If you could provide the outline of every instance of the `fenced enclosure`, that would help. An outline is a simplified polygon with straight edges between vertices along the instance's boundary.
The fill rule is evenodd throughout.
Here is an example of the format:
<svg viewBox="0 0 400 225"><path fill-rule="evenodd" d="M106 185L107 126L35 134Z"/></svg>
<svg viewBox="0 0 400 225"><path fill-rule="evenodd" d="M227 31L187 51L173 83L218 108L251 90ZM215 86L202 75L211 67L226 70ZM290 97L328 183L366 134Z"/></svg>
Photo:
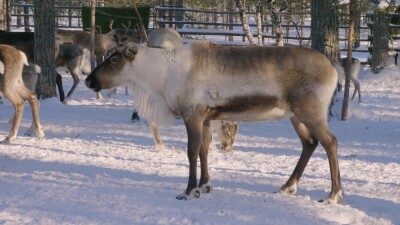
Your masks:
<svg viewBox="0 0 400 225"><path fill-rule="evenodd" d="M246 44L245 35L242 25L239 19L239 12L235 11L191 9L173 6L157 6L149 9L148 14L142 18L147 19L146 24L149 29L157 27L171 27L177 30L186 41L195 40L204 40L210 36L224 44L234 41L238 43ZM310 24L310 16L309 9L302 9L301 12L293 12L281 13L279 17L285 42L289 42L301 45L309 43L311 29ZM70 0L66 1L61 1L55 6L56 12L56 27L65 28L83 29L82 14L82 9L89 5L89 1L75 0ZM9 11L10 19L7 26L11 29L23 29L27 31L32 30L34 25L33 18L33 4L11 1ZM363 14L360 19L360 23L357 28L360 34L356 41L366 43L368 47L372 38L372 31L371 14ZM275 36L271 17L266 10L262 10L262 34L263 42L274 42ZM348 15L342 12L339 16L340 25L339 28L339 40L347 47ZM246 13L254 38L257 36L255 18L255 9L247 8ZM97 1L97 7L101 10L110 5L105 1ZM390 24L392 30L400 30L400 25ZM353 51L369 52L369 48L358 48ZM400 18L400 14L390 14L395 18ZM100 29L96 32L102 32L108 29ZM392 39L399 39L399 36L393 36ZM126 19L130 15L122 15ZM394 49L400 51L399 46ZM131 12L133 19L136 16ZM341 51L346 51L345 47Z"/></svg>

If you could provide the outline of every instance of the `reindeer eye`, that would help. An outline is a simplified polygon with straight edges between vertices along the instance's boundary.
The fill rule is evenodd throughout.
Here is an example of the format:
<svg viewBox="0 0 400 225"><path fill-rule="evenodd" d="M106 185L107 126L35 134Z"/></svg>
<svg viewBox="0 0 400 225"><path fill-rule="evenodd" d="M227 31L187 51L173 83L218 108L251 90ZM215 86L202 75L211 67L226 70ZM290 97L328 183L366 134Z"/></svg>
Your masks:
<svg viewBox="0 0 400 225"><path fill-rule="evenodd" d="M118 57L117 56L113 56L110 58L110 62L113 64L117 63L118 61Z"/></svg>

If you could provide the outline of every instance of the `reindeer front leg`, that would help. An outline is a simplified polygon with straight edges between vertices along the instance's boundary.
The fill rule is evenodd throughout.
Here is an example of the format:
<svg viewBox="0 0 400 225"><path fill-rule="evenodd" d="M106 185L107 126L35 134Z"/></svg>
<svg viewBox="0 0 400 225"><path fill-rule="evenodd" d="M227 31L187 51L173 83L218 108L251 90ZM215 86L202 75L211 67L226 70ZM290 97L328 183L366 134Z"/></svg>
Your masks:
<svg viewBox="0 0 400 225"><path fill-rule="evenodd" d="M202 143L199 154L201 167L201 175L199 183L199 186L201 193L210 193L212 190L212 184L210 178L209 180L208 167L208 156L209 146L212 139L210 124L210 120L206 120L203 124Z"/></svg>
<svg viewBox="0 0 400 225"><path fill-rule="evenodd" d="M200 196L200 191L197 185L197 161L202 143L203 124L203 120L190 118L185 121L185 125L187 130L188 140L188 147L187 154L189 162L189 175L188 184L186 190L181 194L175 197L179 200L187 200L201 197Z"/></svg>

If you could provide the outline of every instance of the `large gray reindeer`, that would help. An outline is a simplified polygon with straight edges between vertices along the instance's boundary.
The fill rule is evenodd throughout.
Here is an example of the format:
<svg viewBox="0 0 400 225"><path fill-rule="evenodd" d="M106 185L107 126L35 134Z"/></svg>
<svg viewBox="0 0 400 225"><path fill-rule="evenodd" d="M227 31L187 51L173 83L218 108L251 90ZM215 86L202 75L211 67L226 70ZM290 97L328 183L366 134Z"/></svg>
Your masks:
<svg viewBox="0 0 400 225"><path fill-rule="evenodd" d="M18 131L24 108L25 101L28 101L31 107L34 126L36 135L40 140L45 136L41 125L39 119L38 101L35 93L27 88L24 84L22 76L23 66L28 64L26 55L21 51L12 46L0 44L0 90L13 105L15 109L15 113L13 117L13 124L9 134L3 143L12 143L16 138Z"/></svg>
<svg viewBox="0 0 400 225"><path fill-rule="evenodd" d="M74 30L56 29L55 35L62 43L78 45L90 50L90 33L85 31L78 30ZM95 52L96 60L97 64L99 64L108 51L117 45L113 37L103 34L95 34Z"/></svg>
<svg viewBox="0 0 400 225"><path fill-rule="evenodd" d="M86 79L86 85L95 91L133 82L135 94L138 98L136 107L141 115L157 124L164 123L178 117L183 119L187 130L188 140L189 177L186 190L177 196L177 199L189 199L198 198L201 192L208 193L213 189L208 170L208 147L211 140L210 120L258 121L262 120L281 119L289 117L302 143L303 150L299 160L290 178L280 189L280 193L291 194L296 192L299 180L312 154L320 142L328 155L331 178L331 192L323 202L328 203L338 203L343 197L341 186L337 152L337 140L328 127L327 118L328 110L338 79L335 68L327 57L314 50L298 47L225 47L205 42L197 42L174 49L160 49L150 48L145 45L131 44L119 49L110 57L93 71ZM197 161L200 157L201 174L199 184L197 180ZM157 66L147 66L149 61L157 62Z"/></svg>
<svg viewBox="0 0 400 225"><path fill-rule="evenodd" d="M145 36L141 31L137 30L132 31L131 33L127 33L127 28L124 33L122 29L115 29L108 33L109 36L113 36L116 42L121 46L130 42L142 43L146 42L148 47L155 48L169 49L173 49L181 46L183 43L182 39L179 33L175 30L171 28L159 28L157 29L147 30L148 39L147 42ZM238 132L238 126L236 122L232 121L213 121L212 126L217 132L218 137L220 144L220 149L228 152L232 150L235 137ZM152 136L155 143L156 149L161 150L166 149L159 134L159 129L155 124L150 121L150 125ZM132 121L139 120L138 112L135 110L132 115ZM215 142L212 142L209 148L216 149ZM115 87L113 90L115 93Z"/></svg>

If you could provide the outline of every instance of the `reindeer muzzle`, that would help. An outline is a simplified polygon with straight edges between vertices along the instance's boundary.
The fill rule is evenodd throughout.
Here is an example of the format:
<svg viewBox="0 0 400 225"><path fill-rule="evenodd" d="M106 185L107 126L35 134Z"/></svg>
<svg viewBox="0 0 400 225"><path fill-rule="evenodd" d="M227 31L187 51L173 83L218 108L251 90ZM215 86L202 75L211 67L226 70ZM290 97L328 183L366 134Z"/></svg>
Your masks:
<svg viewBox="0 0 400 225"><path fill-rule="evenodd" d="M90 76L88 76L85 80L85 85L89 88L95 91L95 92L99 92L101 90L101 86L100 85L94 77Z"/></svg>

